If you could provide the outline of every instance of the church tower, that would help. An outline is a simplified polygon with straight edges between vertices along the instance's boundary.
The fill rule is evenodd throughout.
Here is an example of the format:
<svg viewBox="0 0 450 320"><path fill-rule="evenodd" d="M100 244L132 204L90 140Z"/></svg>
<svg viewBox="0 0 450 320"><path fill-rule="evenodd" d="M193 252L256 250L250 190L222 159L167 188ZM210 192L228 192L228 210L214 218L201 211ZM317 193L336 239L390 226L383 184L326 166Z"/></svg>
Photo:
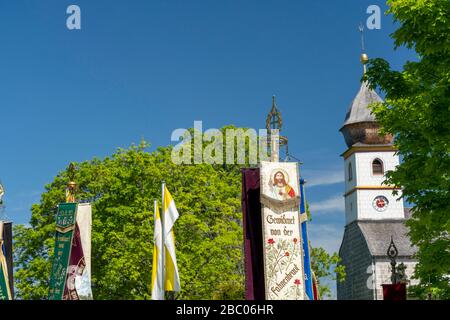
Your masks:
<svg viewBox="0 0 450 320"><path fill-rule="evenodd" d="M384 102L376 92L369 88L367 82L363 81L357 94L347 112L343 125L340 130L343 135L348 148L343 154L345 174L345 232L339 252L341 263L346 269L346 277L344 282L337 282L337 299L383 299L381 284L390 284L391 270L387 253L391 237L399 250L398 263L403 262L407 267L406 273L410 280L416 262L412 257L416 249L412 247L407 234L407 229L404 223L410 211L404 209L403 200L397 200L401 195L401 190L397 189L398 194L394 196L393 191L397 188L383 184L386 172L394 170L399 163L399 158L393 143L393 137L389 135L380 135L380 127L369 107L372 103L379 103ZM366 54L362 54L361 61L365 71L368 58Z"/></svg>
<svg viewBox="0 0 450 320"><path fill-rule="evenodd" d="M399 163L399 157L395 154L396 150L392 143L394 137L379 135L379 126L369 108L370 104L383 102L376 92L369 88L364 80L346 115L344 123L341 130L348 148L343 154L345 170L345 203L346 225L358 220L404 219L404 212L403 201L396 200L401 194L401 190L397 190L398 196L391 195L394 187L383 184L386 172L394 170ZM363 55L361 61L365 64L368 55Z"/></svg>

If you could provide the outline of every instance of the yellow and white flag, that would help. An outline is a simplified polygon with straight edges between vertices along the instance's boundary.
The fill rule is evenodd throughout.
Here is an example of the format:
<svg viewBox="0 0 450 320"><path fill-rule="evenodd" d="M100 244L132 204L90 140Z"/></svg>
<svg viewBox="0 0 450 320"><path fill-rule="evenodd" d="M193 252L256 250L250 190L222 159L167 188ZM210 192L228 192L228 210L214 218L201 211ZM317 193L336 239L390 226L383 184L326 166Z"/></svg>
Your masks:
<svg viewBox="0 0 450 320"><path fill-rule="evenodd" d="M160 215L158 205L155 199L154 210L154 241L153 256L152 279L152 300L164 300L163 275L163 267L162 234L162 228Z"/></svg>
<svg viewBox="0 0 450 320"><path fill-rule="evenodd" d="M173 199L170 193L167 188L163 184L163 212L165 240L165 290L179 292L180 290L180 283L178 270L175 251L175 241L173 229L173 226L179 215Z"/></svg>

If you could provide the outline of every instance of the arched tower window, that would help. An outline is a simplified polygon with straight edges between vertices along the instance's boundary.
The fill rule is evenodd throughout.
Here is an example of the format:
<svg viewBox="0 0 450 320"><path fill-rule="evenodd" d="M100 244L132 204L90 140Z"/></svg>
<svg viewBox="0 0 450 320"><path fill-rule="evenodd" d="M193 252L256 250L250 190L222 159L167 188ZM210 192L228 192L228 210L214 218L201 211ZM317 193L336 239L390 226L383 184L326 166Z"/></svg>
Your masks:
<svg viewBox="0 0 450 320"><path fill-rule="evenodd" d="M348 166L348 181L351 181L353 178L353 174L351 161Z"/></svg>
<svg viewBox="0 0 450 320"><path fill-rule="evenodd" d="M372 169L373 175L383 175L384 173L383 162L379 159L374 159L372 163Z"/></svg>

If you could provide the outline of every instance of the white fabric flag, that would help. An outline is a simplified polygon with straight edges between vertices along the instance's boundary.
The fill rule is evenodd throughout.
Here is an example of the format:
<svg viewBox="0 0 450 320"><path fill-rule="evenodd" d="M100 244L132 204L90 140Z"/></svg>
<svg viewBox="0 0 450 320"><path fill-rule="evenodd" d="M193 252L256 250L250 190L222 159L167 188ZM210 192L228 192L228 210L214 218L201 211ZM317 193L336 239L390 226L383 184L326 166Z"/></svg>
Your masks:
<svg viewBox="0 0 450 320"><path fill-rule="evenodd" d="M154 243L153 256L152 279L152 300L164 300L163 275L163 254L162 247L163 249L162 240L162 228L160 216L158 207L155 201L154 218Z"/></svg>
<svg viewBox="0 0 450 320"><path fill-rule="evenodd" d="M78 204L76 221L78 225L85 262L85 268L81 276L76 275L75 282L75 287L79 296L80 300L93 300L91 285L91 243L92 221L92 208L90 203L81 203Z"/></svg>
<svg viewBox="0 0 450 320"><path fill-rule="evenodd" d="M164 184L164 198L163 209L164 221L165 243L165 249L166 247L165 256L165 289L168 291L173 291L178 292L181 290L180 286L180 282L179 275L176 258L175 247L175 239L173 230L174 222L178 219L179 215L173 199L169 191Z"/></svg>

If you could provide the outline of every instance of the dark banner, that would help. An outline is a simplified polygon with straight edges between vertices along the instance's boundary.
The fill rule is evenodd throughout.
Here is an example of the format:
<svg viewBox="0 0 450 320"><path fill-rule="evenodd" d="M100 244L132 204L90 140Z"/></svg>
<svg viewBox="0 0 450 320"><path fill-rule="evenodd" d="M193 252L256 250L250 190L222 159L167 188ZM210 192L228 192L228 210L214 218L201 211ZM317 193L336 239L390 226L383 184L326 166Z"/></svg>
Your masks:
<svg viewBox="0 0 450 320"><path fill-rule="evenodd" d="M12 222L4 222L4 229L3 233L4 245L4 252L6 259L8 273L9 279L9 283L12 299L14 296L14 288L13 265L13 244L12 246L13 240L13 226Z"/></svg>
<svg viewBox="0 0 450 320"><path fill-rule="evenodd" d="M12 246L12 223L8 222L0 221L0 262L0 300L12 300L14 296L13 269Z"/></svg>
<svg viewBox="0 0 450 320"><path fill-rule="evenodd" d="M63 300L80 300L77 291L75 284L76 276L81 277L86 266L82 246L79 227L76 223L72 242L71 255L70 253L68 272L67 270L66 285L64 291Z"/></svg>
<svg viewBox="0 0 450 320"><path fill-rule="evenodd" d="M406 284L400 283L396 284L384 284L382 285L383 289L383 296L384 300L406 300L406 295L407 297L406 290Z"/></svg>
<svg viewBox="0 0 450 320"><path fill-rule="evenodd" d="M261 208L260 195L260 171L257 167L253 169L242 169L242 200L243 222L245 265L245 298L248 300L265 300L264 268L262 234Z"/></svg>

